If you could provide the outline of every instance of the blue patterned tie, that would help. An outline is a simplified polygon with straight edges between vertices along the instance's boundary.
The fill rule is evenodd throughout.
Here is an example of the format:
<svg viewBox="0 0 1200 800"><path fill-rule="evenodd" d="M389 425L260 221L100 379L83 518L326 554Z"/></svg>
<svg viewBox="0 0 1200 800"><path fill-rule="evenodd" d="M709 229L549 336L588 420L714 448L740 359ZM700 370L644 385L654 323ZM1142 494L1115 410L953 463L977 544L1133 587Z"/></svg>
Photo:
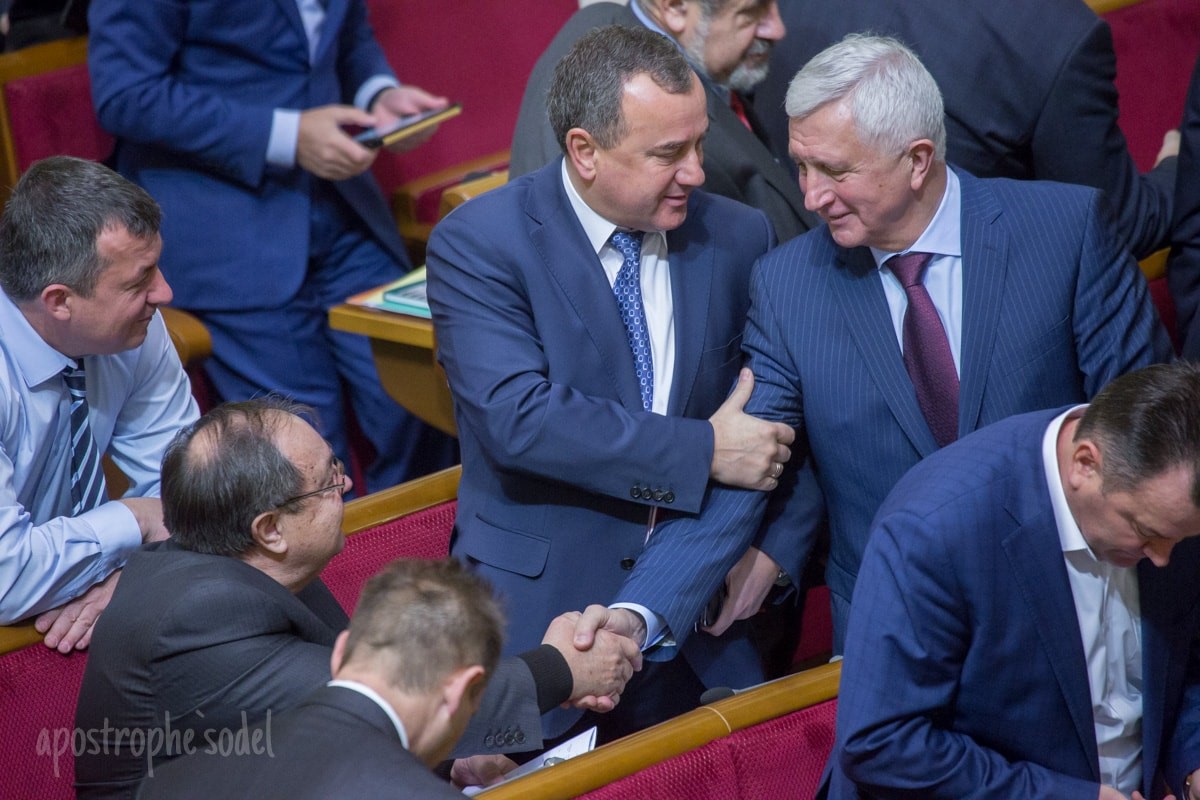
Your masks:
<svg viewBox="0 0 1200 800"><path fill-rule="evenodd" d="M85 373L82 366L67 366L62 373L71 399L70 414L70 430L72 442L71 477L72 517L98 506L106 500L106 489L100 454L91 432L88 414Z"/></svg>
<svg viewBox="0 0 1200 800"><path fill-rule="evenodd" d="M617 230L610 236L610 242L623 256L623 262L614 284L613 289L625 328L640 388L642 402L644 410L651 410L653 405L654 371L647 324L640 283L640 258L643 233L639 231L623 231Z"/></svg>

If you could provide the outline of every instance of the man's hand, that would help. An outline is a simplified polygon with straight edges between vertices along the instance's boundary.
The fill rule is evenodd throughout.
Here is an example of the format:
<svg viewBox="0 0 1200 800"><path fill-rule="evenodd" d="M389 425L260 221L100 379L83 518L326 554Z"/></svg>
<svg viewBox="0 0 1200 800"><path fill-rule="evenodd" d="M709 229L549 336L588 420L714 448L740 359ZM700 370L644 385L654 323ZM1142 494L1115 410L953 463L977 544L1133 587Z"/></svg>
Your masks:
<svg viewBox="0 0 1200 800"><path fill-rule="evenodd" d="M1155 159L1155 166L1165 159L1179 154L1181 143L1181 135L1179 130L1175 129L1170 129L1165 134L1161 148Z"/></svg>
<svg viewBox="0 0 1200 800"><path fill-rule="evenodd" d="M757 548L750 547L729 572L726 578L728 593L715 624L702 629L711 635L720 636L737 620L749 618L758 612L779 575L779 566L772 558Z"/></svg>
<svg viewBox="0 0 1200 800"><path fill-rule="evenodd" d="M795 431L786 424L767 422L744 413L743 409L753 390L754 378L750 370L743 367L734 390L722 405L709 419L714 431L714 449L710 475L713 480L731 486L754 490L771 490L776 487L784 465L791 457L789 446L795 439Z"/></svg>
<svg viewBox="0 0 1200 800"><path fill-rule="evenodd" d="M161 502L160 498L144 497L124 498L117 501L126 506L133 514L140 530L143 544L167 539L171 535L164 525Z"/></svg>
<svg viewBox="0 0 1200 800"><path fill-rule="evenodd" d="M586 643L581 646L579 631L580 620L589 612L598 620L601 615L592 609L609 611L601 606L588 606L585 614L570 612L555 618L547 630L542 643L554 646L564 657L572 673L573 687L568 703L577 707L605 713L616 706L627 682L633 673L641 669L642 657L638 643L625 634L605 629L601 623L590 630Z"/></svg>
<svg viewBox="0 0 1200 800"><path fill-rule="evenodd" d="M96 620L109 603L121 572L117 569L104 580L88 589L84 594L62 606L39 615L35 621L35 629L46 636L44 641L47 646L67 655L72 649L83 650L89 645Z"/></svg>
<svg viewBox="0 0 1200 800"><path fill-rule="evenodd" d="M380 93L369 111L376 117L376 127L381 129L389 127L399 118L429 110L439 110L449 105L448 98L432 95L419 88L411 86L403 86L386 90ZM432 137L437 130L437 126L431 126L413 135L402 138L387 148L393 152L402 152L415 148Z"/></svg>
<svg viewBox="0 0 1200 800"><path fill-rule="evenodd" d="M296 156L296 164L320 178L331 180L341 180L357 176L369 168L377 155L377 151L360 145L344 130L344 126L374 127L376 117L352 106L340 105L328 105L301 112L300 117Z"/></svg>
<svg viewBox="0 0 1200 800"><path fill-rule="evenodd" d="M468 786L490 786L501 781L505 775L518 766L515 762L503 755L477 755L466 758L454 760L450 774L451 783L457 788L461 789Z"/></svg>

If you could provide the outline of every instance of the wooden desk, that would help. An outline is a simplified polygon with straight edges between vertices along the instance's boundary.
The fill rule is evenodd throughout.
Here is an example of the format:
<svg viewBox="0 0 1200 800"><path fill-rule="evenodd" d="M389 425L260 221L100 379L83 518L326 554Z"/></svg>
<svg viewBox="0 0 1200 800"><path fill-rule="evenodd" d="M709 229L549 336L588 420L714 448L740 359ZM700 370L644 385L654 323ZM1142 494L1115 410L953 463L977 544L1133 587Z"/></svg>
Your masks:
<svg viewBox="0 0 1200 800"><path fill-rule="evenodd" d="M444 371L436 362L434 332L429 320L346 304L330 309L330 326L336 330L364 335L369 338L382 385L392 398L423 421L451 435L456 435L452 399Z"/></svg>

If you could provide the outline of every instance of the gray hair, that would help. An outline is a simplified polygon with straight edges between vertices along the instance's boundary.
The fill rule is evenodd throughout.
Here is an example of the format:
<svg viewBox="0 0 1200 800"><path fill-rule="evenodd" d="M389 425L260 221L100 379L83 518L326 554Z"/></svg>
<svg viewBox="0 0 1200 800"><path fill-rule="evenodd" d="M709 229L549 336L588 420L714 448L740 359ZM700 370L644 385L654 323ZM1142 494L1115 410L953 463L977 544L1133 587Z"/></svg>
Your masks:
<svg viewBox="0 0 1200 800"><path fill-rule="evenodd" d="M123 226L133 238L146 241L159 233L162 212L149 193L99 163L67 156L56 156L34 163L18 181L0 219L0 287L16 302L33 300L50 284L64 284L85 297L91 297L101 273L109 265L97 254L97 240L103 231Z"/></svg>
<svg viewBox="0 0 1200 800"><path fill-rule="evenodd" d="M817 54L798 72L789 85L785 106L790 118L804 118L828 103L845 99L851 111L859 137L865 143L882 150L899 154L917 139L929 139L934 143L936 160L945 161L946 136L943 99L936 83L912 50L893 38L851 33L840 41Z"/></svg>
<svg viewBox="0 0 1200 800"><path fill-rule="evenodd" d="M455 669L481 664L490 677L498 662L502 644L503 615L488 583L453 559L443 560L401 560L393 562L366 582L349 626L343 664L368 665L385 677L389 684L409 693L431 692Z"/></svg>
<svg viewBox="0 0 1200 800"><path fill-rule="evenodd" d="M248 552L254 543L252 526L258 514L277 508L291 509L288 500L302 493L303 475L278 447L274 437L287 416L306 416L310 409L275 396L219 405L177 433L163 456L161 485L164 524L180 547L199 553L237 557Z"/></svg>
<svg viewBox="0 0 1200 800"><path fill-rule="evenodd" d="M640 74L646 74L661 88L671 94L685 94L691 91L695 77L687 61L670 40L643 27L633 28L613 25L594 29L583 36L556 66L547 97L547 112L559 145L566 153L566 134L573 128L585 129L602 149L613 148L629 132L621 108L625 84Z"/></svg>

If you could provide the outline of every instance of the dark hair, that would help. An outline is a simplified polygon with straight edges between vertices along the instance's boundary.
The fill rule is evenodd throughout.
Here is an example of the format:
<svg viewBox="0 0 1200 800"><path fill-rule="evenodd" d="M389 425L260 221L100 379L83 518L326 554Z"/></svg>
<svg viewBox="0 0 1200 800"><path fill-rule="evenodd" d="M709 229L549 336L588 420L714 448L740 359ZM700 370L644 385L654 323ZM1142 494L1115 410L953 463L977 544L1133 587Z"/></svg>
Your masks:
<svg viewBox="0 0 1200 800"><path fill-rule="evenodd" d="M695 77L685 58L671 41L643 27L631 28L613 25L597 28L584 35L557 64L547 96L547 112L559 146L565 151L566 132L574 128L586 130L601 148L612 148L628 133L621 106L625 84L638 75L647 74L659 87L672 94L684 94L691 91Z"/></svg>
<svg viewBox="0 0 1200 800"><path fill-rule="evenodd" d="M488 583L453 559L439 560L397 560L366 582L350 624L343 663L370 664L392 685L411 694L432 691L455 669L478 664L491 676L499 659L502 643L503 615Z"/></svg>
<svg viewBox="0 0 1200 800"><path fill-rule="evenodd" d="M1181 466L1190 470L1192 477L1190 498L1193 505L1200 508L1200 366L1184 360L1169 364L1151 366L1120 377L1108 384L1088 406L1075 432L1074 441L1089 439L1097 443L1102 457L1100 470L1104 492L1131 491L1144 481Z"/></svg>
<svg viewBox="0 0 1200 800"><path fill-rule="evenodd" d="M236 556L246 553L253 544L252 523L258 515L275 508L288 508L288 499L302 493L303 475L278 448L274 436L287 415L306 416L309 408L273 396L218 406L176 434L163 456L161 488L164 524L182 548L205 554Z"/></svg>
<svg viewBox="0 0 1200 800"><path fill-rule="evenodd" d="M147 240L158 234L161 220L160 208L147 192L101 164L67 156L56 156L34 163L19 180L0 218L0 286L17 303L37 297L47 285L62 283L87 298L92 295L101 272L109 265L97 254L97 240L104 230L123 227L134 239Z"/></svg>

